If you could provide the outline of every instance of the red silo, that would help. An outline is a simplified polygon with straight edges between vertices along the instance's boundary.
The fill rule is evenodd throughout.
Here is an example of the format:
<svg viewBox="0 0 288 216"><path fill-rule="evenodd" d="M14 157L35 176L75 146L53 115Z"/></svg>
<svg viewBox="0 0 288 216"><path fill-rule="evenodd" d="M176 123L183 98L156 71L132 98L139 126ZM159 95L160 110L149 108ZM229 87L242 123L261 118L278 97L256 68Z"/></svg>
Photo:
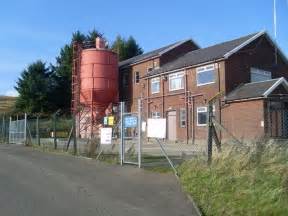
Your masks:
<svg viewBox="0 0 288 216"><path fill-rule="evenodd" d="M80 115L79 121L80 127L79 135L82 137L92 137L101 121L105 114L105 110L111 103L113 104L118 102L118 59L117 54L105 48L105 42L103 39L97 38L95 42L95 48L82 49L80 53L80 64L79 83L80 103L83 108L79 115ZM84 130L81 133L81 127Z"/></svg>

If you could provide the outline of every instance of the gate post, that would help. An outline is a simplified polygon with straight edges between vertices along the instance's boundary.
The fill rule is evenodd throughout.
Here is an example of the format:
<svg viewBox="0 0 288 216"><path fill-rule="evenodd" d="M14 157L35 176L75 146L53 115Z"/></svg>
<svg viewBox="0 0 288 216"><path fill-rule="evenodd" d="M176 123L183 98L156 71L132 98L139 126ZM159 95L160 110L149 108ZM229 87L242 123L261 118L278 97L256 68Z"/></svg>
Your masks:
<svg viewBox="0 0 288 216"><path fill-rule="evenodd" d="M139 97L138 102L138 167L141 168L142 151L142 143L141 143L142 141L141 136L142 132L141 128L142 120L141 115L142 117L141 113L142 111L141 107L142 109L141 104L142 106L141 101L141 100Z"/></svg>
<svg viewBox="0 0 288 216"><path fill-rule="evenodd" d="M27 145L27 113L25 113L24 122L24 145ZM18 123L18 117L17 119L17 125Z"/></svg>
<svg viewBox="0 0 288 216"><path fill-rule="evenodd" d="M9 136L8 139L8 144L12 143L11 142L11 126L12 118L10 115L9 120L9 124L8 133L9 131L8 136Z"/></svg>
<svg viewBox="0 0 288 216"><path fill-rule="evenodd" d="M124 102L120 102L120 144L119 148L120 158L120 163L122 167L124 159L123 155L124 151L123 152L124 142L124 126L123 122L124 106Z"/></svg>

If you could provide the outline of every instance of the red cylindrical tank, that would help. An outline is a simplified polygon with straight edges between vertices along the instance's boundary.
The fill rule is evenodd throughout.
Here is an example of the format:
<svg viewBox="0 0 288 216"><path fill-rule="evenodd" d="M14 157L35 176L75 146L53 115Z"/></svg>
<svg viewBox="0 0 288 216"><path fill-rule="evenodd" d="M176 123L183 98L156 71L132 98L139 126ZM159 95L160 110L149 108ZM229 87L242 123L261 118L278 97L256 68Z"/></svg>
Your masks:
<svg viewBox="0 0 288 216"><path fill-rule="evenodd" d="M118 59L117 54L109 50L103 49L92 48L82 50L81 55L80 78L80 103L86 106L93 106L93 113L103 115L105 111L109 104L118 102Z"/></svg>

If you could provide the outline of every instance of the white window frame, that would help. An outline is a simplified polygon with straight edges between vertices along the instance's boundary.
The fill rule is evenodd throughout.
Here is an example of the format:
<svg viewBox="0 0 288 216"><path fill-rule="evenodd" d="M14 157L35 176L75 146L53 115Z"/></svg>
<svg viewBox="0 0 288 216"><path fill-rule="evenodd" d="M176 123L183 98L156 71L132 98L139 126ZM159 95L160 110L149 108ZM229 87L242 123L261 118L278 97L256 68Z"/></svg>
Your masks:
<svg viewBox="0 0 288 216"><path fill-rule="evenodd" d="M208 119L207 113L208 115L208 110L206 106L201 106L203 107L197 107L197 126L206 126L207 125L207 121L205 124L199 124L199 118L198 113L205 113L206 111L206 120L208 120L207 117Z"/></svg>
<svg viewBox="0 0 288 216"><path fill-rule="evenodd" d="M180 128L186 128L187 124L187 116L186 109L184 108L180 108L179 113L179 124ZM182 122L185 122L184 126L183 124L182 126ZM182 112L184 112L184 116L183 113Z"/></svg>
<svg viewBox="0 0 288 216"><path fill-rule="evenodd" d="M209 64L211 65L208 65L196 68L196 78L197 86L202 86L212 84L216 82L216 68L214 64ZM198 80L198 74L208 71L211 71L209 70L214 70L215 75L214 76L214 81L205 83L200 83L199 85Z"/></svg>
<svg viewBox="0 0 288 216"><path fill-rule="evenodd" d="M270 71L263 70L258 68L252 67L250 69L250 81L253 82L259 82L268 80L272 79L272 72ZM255 81L252 80L252 74L257 75L259 75L263 77L263 76L267 76L267 79Z"/></svg>
<svg viewBox="0 0 288 216"><path fill-rule="evenodd" d="M185 72L183 71L181 72L174 73L169 75L169 91L173 91L180 90L185 88L184 78ZM182 82L183 84L184 85L178 88L172 89L171 86L171 80L176 79L178 78L182 78L183 80Z"/></svg>
<svg viewBox="0 0 288 216"><path fill-rule="evenodd" d="M155 112L151 112L151 118L155 119L160 118L161 118L161 113L156 111Z"/></svg>
<svg viewBox="0 0 288 216"><path fill-rule="evenodd" d="M160 84L161 86L160 81L160 77L154 77L156 78L152 78L150 81L150 84L151 94L155 94L160 92ZM159 87L158 91L153 91L152 84L156 84L154 83L158 83Z"/></svg>
<svg viewBox="0 0 288 216"><path fill-rule="evenodd" d="M134 76L134 82L135 84L139 84L140 82L140 72L139 71L135 71ZM137 73L138 75L138 83L137 80Z"/></svg>

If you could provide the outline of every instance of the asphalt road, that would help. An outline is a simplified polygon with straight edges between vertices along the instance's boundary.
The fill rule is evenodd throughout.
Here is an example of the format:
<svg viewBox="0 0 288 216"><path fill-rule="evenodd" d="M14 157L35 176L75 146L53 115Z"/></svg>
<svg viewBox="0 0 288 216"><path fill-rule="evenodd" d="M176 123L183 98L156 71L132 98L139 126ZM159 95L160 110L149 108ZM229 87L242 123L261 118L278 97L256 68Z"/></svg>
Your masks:
<svg viewBox="0 0 288 216"><path fill-rule="evenodd" d="M81 216L154 216L187 216L196 215L194 207L186 198L182 192L175 178L172 174L159 174L146 171L130 166L122 167L115 165L110 165L86 159L63 155L44 153L26 147L13 145L0 145L0 215L11 216Z"/></svg>

